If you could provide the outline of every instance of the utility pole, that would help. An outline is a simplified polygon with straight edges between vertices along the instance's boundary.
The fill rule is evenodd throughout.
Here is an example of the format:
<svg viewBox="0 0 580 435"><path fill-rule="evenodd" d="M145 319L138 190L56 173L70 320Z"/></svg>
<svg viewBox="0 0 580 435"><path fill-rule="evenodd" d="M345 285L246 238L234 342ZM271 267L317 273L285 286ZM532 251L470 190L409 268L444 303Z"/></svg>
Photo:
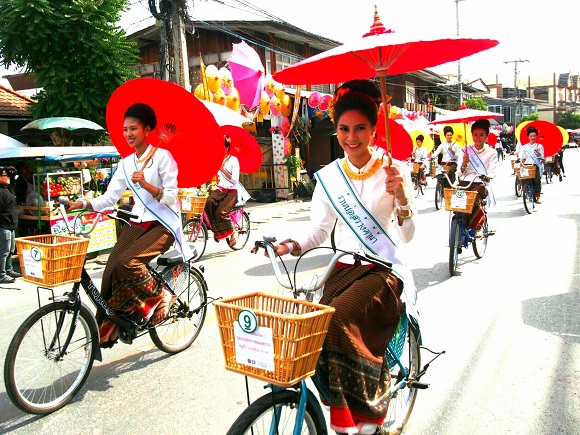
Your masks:
<svg viewBox="0 0 580 435"><path fill-rule="evenodd" d="M514 115L514 126L517 126L519 124L519 120L517 118L517 112L520 111L520 120L521 118L521 99L519 98L519 94L517 86L518 64L524 62L529 62L529 60L516 59L518 60L504 61L504 64L514 63L514 95L516 99L516 104L518 109Z"/></svg>
<svg viewBox="0 0 580 435"><path fill-rule="evenodd" d="M458 85L459 101L459 105L460 107L463 103L463 91L462 84L461 67L461 63L459 59L458 61ZM454 0L454 1L456 5L456 32L458 38L459 36L459 2L462 1L466 1L464 0Z"/></svg>

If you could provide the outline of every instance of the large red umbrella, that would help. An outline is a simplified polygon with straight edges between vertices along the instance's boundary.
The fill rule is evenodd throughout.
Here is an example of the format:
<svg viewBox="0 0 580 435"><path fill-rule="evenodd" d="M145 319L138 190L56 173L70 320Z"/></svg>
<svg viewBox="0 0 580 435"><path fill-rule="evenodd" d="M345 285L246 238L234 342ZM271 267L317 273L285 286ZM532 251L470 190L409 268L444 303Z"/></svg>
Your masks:
<svg viewBox="0 0 580 435"><path fill-rule="evenodd" d="M223 149L216 144L223 144L223 135L213 116L194 95L177 85L166 81L147 78L128 80L115 90L109 100L106 112L106 121L110 138L122 157L126 157L134 152L125 140L123 132L124 114L128 107L136 103L145 103L154 109L157 119L157 127L146 137L149 143L169 150L178 164L178 187L195 187L209 181L219 171L223 158Z"/></svg>
<svg viewBox="0 0 580 435"><path fill-rule="evenodd" d="M241 127L229 125L225 125L221 127L222 132L230 137L230 154L238 158L240 165L240 172L248 174L256 171L262 166L262 151L256 139L247 131Z"/></svg>
<svg viewBox="0 0 580 435"><path fill-rule="evenodd" d="M413 151L413 140L410 134L406 131L404 127L392 119L390 117L388 121L389 125L391 142L397 145L392 149L392 157L398 160L405 160L411 156ZM375 144L388 151L387 145L383 105L381 105L379 112L379 117L377 122L376 133L377 136Z"/></svg>
<svg viewBox="0 0 580 435"><path fill-rule="evenodd" d="M256 107L260 104L261 94L265 84L265 71L261 60L257 52L244 41L237 44L232 44L232 52L228 61L228 66L231 71L234 85L240 95L240 102L250 108Z"/></svg>
<svg viewBox="0 0 580 435"><path fill-rule="evenodd" d="M519 139L522 145L529 143L530 141L527 135L527 129L534 126L538 131L536 142L542 144L544 151L544 156L548 157L552 156L558 152L562 146L563 141L561 132L556 125L548 121L540 120L535 120L530 122L521 129Z"/></svg>
<svg viewBox="0 0 580 435"><path fill-rule="evenodd" d="M338 84L349 80L379 77L381 91L383 102L388 103L386 89L386 76L421 70L459 59L493 47L499 44L497 40L456 38L435 40L405 41L395 36L394 32L386 29L382 23L375 7L374 21L368 33L354 43L342 45L313 56L275 73L272 78L281 83L310 85L332 83ZM390 128L386 124L387 150L391 154Z"/></svg>

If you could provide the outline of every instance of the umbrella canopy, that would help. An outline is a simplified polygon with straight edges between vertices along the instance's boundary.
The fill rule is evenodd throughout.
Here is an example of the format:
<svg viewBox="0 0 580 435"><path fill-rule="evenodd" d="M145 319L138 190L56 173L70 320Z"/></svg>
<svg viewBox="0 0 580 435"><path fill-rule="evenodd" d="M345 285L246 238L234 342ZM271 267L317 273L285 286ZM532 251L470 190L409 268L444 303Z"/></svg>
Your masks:
<svg viewBox="0 0 580 435"><path fill-rule="evenodd" d="M37 131L43 131L66 130L80 134L85 133L91 133L104 131L103 127L92 121L80 118L72 117L52 117L48 118L44 118L35 120L22 127L20 131L28 131L32 132Z"/></svg>
<svg viewBox="0 0 580 435"><path fill-rule="evenodd" d="M27 148L27 145L26 145L19 141L10 137L0 133L0 148L4 149L7 148Z"/></svg>
<svg viewBox="0 0 580 435"><path fill-rule="evenodd" d="M462 58L496 46L499 41L487 39L467 39L463 38L411 41L402 40L391 31L386 29L382 23L375 6L374 21L368 33L354 43L342 45L313 56L275 73L273 79L281 83L309 85L331 83L342 83L349 80L379 77L383 102L388 102L386 91L386 76L425 69ZM389 125L386 123L387 141L387 151L391 150Z"/></svg>
<svg viewBox="0 0 580 435"><path fill-rule="evenodd" d="M441 142L446 142L446 138L444 132L445 127L449 126L453 128L454 134L453 132L452 142L455 142L462 147L469 143L473 143L473 139L471 133L471 129L467 127L467 123L448 123L443 125L440 131L439 130L439 135Z"/></svg>
<svg viewBox="0 0 580 435"><path fill-rule="evenodd" d="M234 84L240 95L240 102L250 108L257 107L260 103L261 93L264 88L265 82L265 73L263 64L257 52L244 41L237 44L232 44L232 52L228 61L228 66L231 71Z"/></svg>
<svg viewBox="0 0 580 435"><path fill-rule="evenodd" d="M242 115L238 112L231 109L226 106L220 105L216 103L205 100L198 99L211 113L219 126L230 125L240 126L246 123L251 123L251 120Z"/></svg>
<svg viewBox="0 0 580 435"><path fill-rule="evenodd" d="M427 150L429 153L433 151L434 145L434 141L429 132L427 132L420 130L410 130L409 134L412 140L413 146L414 147L416 147L416 142L417 136L422 135L424 138L422 144Z"/></svg>
<svg viewBox="0 0 580 435"><path fill-rule="evenodd" d="M107 127L112 141L122 157L126 157L134 152L125 139L123 134L124 114L128 107L136 103L145 103L154 109L157 119L157 126L147 137L148 142L155 146L160 146L170 151L179 166L178 185L185 188L198 186L211 180L220 168L223 158L223 147L218 146L223 143L223 136L212 114L193 94L175 84L157 79L141 78L127 81L115 90L109 100L106 112Z"/></svg>
<svg viewBox="0 0 580 435"><path fill-rule="evenodd" d="M468 123L476 121L478 119L491 119L503 117L503 114L499 113L467 108L464 104L458 110L446 115L439 117L435 120L430 122L430 124L437 124L460 123Z"/></svg>
<svg viewBox="0 0 580 435"><path fill-rule="evenodd" d="M413 141L411 137L404 127L392 119L388 119L391 140L395 145L392 151L392 157L398 160L405 160L412 155L413 147ZM380 147L388 151L387 145L385 125L383 105L381 105L376 130L376 139L375 144Z"/></svg>
<svg viewBox="0 0 580 435"><path fill-rule="evenodd" d="M519 139L522 145L529 143L530 141L527 135L527 130L531 127L535 127L538 131L536 142L541 144L544 148L544 156L548 157L552 156L558 152L562 146L563 142L562 133L556 125L548 121L540 120L535 120L528 123L520 132Z"/></svg>
<svg viewBox="0 0 580 435"><path fill-rule="evenodd" d="M256 171L262 166L262 151L256 139L248 132L241 127L228 125L220 127L223 133L230 137L230 154L238 158L240 165L240 172L248 174Z"/></svg>
<svg viewBox="0 0 580 435"><path fill-rule="evenodd" d="M492 130L491 129L487 139L487 143L491 146L495 148L496 143L497 143L499 132L497 132Z"/></svg>

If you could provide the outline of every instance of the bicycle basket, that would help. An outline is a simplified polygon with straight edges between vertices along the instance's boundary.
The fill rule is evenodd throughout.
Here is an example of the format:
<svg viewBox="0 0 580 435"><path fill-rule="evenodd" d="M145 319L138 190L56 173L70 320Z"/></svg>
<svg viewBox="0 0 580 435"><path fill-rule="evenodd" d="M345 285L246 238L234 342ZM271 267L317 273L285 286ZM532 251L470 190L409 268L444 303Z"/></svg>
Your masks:
<svg viewBox="0 0 580 435"><path fill-rule="evenodd" d="M411 173L414 174L418 174L421 166L421 164L419 163L414 162L411 169Z"/></svg>
<svg viewBox="0 0 580 435"><path fill-rule="evenodd" d="M394 335L389 343L389 349L386 353L389 368L393 368L397 363L395 357L400 360L406 341L407 332L409 323L407 314L404 311L401 315L400 320Z"/></svg>
<svg viewBox="0 0 580 435"><path fill-rule="evenodd" d="M65 235L57 235L49 234L15 238L15 242L23 279L30 282L53 286L80 281L81 275L90 239Z"/></svg>
<svg viewBox="0 0 580 435"><path fill-rule="evenodd" d="M465 213L471 213L474 205L477 194L477 191L458 190L451 188L445 188L444 191L445 209L448 211L455 211Z"/></svg>
<svg viewBox="0 0 580 435"><path fill-rule="evenodd" d="M214 302L226 365L225 369L283 387L290 386L313 375L323 344L334 308L327 306L280 296L256 292ZM241 312L243 317L249 311L254 314L258 329L251 333L244 333L237 324ZM269 366L263 361L274 360ZM271 342L267 339L271 332Z"/></svg>
<svg viewBox="0 0 580 435"><path fill-rule="evenodd" d="M178 199L180 202L182 212L190 217L201 215L203 212L207 201L207 197L190 195L178 195Z"/></svg>
<svg viewBox="0 0 580 435"><path fill-rule="evenodd" d="M515 170L518 178L521 179L531 179L535 178L536 172L537 169L535 165L523 165L520 167L516 167ZM522 166L526 171L522 174L521 172Z"/></svg>

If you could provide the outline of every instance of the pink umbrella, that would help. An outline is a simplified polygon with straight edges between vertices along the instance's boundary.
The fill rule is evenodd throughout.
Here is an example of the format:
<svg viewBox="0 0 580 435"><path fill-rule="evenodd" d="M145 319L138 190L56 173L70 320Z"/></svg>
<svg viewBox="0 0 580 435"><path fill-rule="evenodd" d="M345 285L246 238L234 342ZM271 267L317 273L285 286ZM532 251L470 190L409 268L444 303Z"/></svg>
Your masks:
<svg viewBox="0 0 580 435"><path fill-rule="evenodd" d="M261 60L257 52L244 41L237 44L232 44L232 53L228 61L228 65L231 71L235 88L239 91L240 97L240 102L250 108L256 107L260 104L261 94L265 84L265 71Z"/></svg>

